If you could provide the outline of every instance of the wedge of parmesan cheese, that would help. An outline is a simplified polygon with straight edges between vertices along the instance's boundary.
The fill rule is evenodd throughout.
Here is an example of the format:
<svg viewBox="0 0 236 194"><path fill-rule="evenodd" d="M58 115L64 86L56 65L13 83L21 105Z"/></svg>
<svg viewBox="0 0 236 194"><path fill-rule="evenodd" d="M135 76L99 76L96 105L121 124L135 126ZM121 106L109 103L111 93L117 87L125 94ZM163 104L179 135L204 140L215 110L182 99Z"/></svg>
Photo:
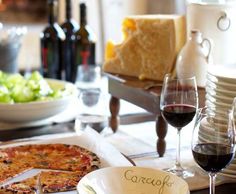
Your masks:
<svg viewBox="0 0 236 194"><path fill-rule="evenodd" d="M106 46L105 57L105 62L103 65L103 71L110 73L132 76L138 77L140 79L163 80L165 74L174 71L176 56L185 43L186 39L186 21L184 16L176 15L143 15L135 16L130 16L124 19L123 24L123 35L124 39L121 44L115 45L111 42L108 42Z"/></svg>

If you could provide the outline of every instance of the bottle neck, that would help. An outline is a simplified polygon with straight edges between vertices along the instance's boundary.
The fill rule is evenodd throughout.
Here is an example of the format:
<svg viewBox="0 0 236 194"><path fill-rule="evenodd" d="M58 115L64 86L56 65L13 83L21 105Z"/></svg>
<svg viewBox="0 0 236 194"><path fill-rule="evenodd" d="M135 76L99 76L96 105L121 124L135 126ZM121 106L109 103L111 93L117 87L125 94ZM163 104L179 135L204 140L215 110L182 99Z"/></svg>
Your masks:
<svg viewBox="0 0 236 194"><path fill-rule="evenodd" d="M200 32L197 30L192 30L191 33L191 37L190 38L191 40L200 44L202 41L202 36L201 32Z"/></svg>
<svg viewBox="0 0 236 194"><path fill-rule="evenodd" d="M56 17L56 12L57 14L56 9L57 9L56 2L53 0L48 0L48 20L49 24L53 24L55 23L57 18Z"/></svg>
<svg viewBox="0 0 236 194"><path fill-rule="evenodd" d="M70 20L72 16L71 13L71 0L66 0L66 19L69 20Z"/></svg>
<svg viewBox="0 0 236 194"><path fill-rule="evenodd" d="M80 24L81 26L85 26L87 23L87 16L86 5L83 3L81 3L80 6Z"/></svg>

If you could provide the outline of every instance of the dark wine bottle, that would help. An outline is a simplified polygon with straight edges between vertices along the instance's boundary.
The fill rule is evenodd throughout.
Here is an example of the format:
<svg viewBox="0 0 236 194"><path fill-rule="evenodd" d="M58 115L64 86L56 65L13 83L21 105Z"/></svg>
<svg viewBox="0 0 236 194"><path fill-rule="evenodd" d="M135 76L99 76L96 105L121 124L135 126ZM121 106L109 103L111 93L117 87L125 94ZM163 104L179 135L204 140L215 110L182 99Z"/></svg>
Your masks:
<svg viewBox="0 0 236 194"><path fill-rule="evenodd" d="M57 24L56 19L56 12L57 8L56 3L58 2L53 0L49 0L47 1L48 5L48 24L41 34L40 33L41 49L41 63L42 73L44 77L58 79L64 79L64 55L63 57L65 34L59 25Z"/></svg>
<svg viewBox="0 0 236 194"><path fill-rule="evenodd" d="M65 60L65 74L66 80L71 82L75 82L76 76L77 67L75 59L75 33L79 28L79 26L76 21L72 19L71 6L71 0L66 0L66 18L65 22L61 25L62 28L65 33L66 37L65 44L65 50L64 54Z"/></svg>
<svg viewBox="0 0 236 194"><path fill-rule="evenodd" d="M95 35L87 23L87 16L86 5L85 3L81 3L80 6L80 26L79 30L75 33L76 45L75 49L76 55L76 64L79 65L95 65Z"/></svg>

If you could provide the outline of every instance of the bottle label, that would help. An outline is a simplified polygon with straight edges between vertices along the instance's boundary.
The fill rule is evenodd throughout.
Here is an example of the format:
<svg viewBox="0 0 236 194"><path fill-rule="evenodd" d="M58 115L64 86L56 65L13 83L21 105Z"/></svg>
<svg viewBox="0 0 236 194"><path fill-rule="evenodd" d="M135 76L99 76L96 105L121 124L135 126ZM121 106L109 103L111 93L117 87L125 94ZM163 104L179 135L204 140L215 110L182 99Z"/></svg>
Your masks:
<svg viewBox="0 0 236 194"><path fill-rule="evenodd" d="M89 43L91 44L83 45L77 45L76 52L76 64L79 65L83 64L90 65L94 65L95 63L95 43Z"/></svg>
<svg viewBox="0 0 236 194"><path fill-rule="evenodd" d="M42 59L44 71L47 71L48 67L48 62L47 60L48 56L47 58L48 48L42 48Z"/></svg>
<svg viewBox="0 0 236 194"><path fill-rule="evenodd" d="M88 60L90 55L90 52L88 51L82 51L81 50L80 55L82 62L82 64L88 64Z"/></svg>
<svg viewBox="0 0 236 194"><path fill-rule="evenodd" d="M61 79L60 67L59 50L58 52L59 48L58 49L59 44L58 43L54 44L47 39L43 39L41 42L41 48L42 66L42 72L44 77L52 78L57 79Z"/></svg>

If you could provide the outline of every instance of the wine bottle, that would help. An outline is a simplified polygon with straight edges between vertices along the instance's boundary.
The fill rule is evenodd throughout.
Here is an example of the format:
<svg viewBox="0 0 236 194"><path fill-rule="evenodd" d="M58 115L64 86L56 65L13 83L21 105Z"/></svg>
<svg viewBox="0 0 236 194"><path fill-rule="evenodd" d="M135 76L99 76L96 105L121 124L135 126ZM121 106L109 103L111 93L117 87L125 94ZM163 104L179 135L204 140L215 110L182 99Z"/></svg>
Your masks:
<svg viewBox="0 0 236 194"><path fill-rule="evenodd" d="M75 33L79 28L79 26L76 21L72 19L71 8L71 0L66 0L66 19L64 23L61 26L66 36L65 43L65 50L64 54L65 58L65 74L66 80L71 82L75 82L77 68L75 60Z"/></svg>
<svg viewBox="0 0 236 194"><path fill-rule="evenodd" d="M76 64L79 65L95 65L95 35L87 23L87 16L86 5L85 3L81 3L80 6L80 26L79 30L75 33L75 39L76 43L75 47L76 57Z"/></svg>
<svg viewBox="0 0 236 194"><path fill-rule="evenodd" d="M64 79L64 58L63 56L65 35L63 31L56 21L56 10L57 8L56 3L58 3L54 0L49 0L47 1L48 5L48 24L45 28L41 33L40 35L41 47L41 63L42 73L44 77L58 79Z"/></svg>

